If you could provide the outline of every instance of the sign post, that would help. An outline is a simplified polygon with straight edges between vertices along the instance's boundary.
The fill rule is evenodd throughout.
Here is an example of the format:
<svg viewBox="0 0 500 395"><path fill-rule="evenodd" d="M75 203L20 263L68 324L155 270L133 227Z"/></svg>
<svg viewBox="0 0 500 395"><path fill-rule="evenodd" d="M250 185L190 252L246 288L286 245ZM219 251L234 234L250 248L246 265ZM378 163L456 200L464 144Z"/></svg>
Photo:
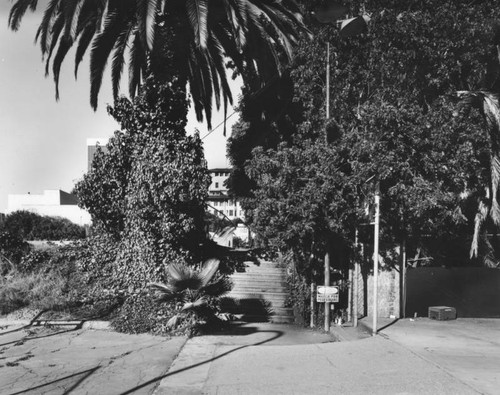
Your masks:
<svg viewBox="0 0 500 395"><path fill-rule="evenodd" d="M338 303L339 301L339 290L338 286L318 286L317 288L316 297L316 301L320 303Z"/></svg>
<svg viewBox="0 0 500 395"><path fill-rule="evenodd" d="M377 181L375 193L375 210L374 233L374 251L373 260L374 264L373 285L373 311L372 334L374 337L377 333L378 304L378 280L379 258L379 234L380 212L380 185L378 181Z"/></svg>

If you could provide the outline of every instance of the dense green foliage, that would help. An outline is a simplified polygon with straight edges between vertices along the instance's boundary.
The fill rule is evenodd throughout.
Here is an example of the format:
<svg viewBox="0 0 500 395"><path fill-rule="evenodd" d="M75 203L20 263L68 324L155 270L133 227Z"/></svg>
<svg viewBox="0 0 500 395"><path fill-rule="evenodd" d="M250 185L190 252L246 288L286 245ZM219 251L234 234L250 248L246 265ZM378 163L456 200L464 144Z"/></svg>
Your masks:
<svg viewBox="0 0 500 395"><path fill-rule="evenodd" d="M273 116L259 116L267 110L261 107L254 94L243 95L241 110L242 123L237 125L228 150L237 169L232 182L235 192L251 196L244 201L256 228L273 244L299 250L302 263L307 266L309 253L318 248L316 257L322 257L326 245L324 241L332 234L348 243L354 241L354 231L368 221L363 215L364 203L373 196L373 184L364 183L375 176L381 181L383 238L392 243L407 239L410 250L425 246L435 258L459 257L462 263L468 258L465 237L472 234L475 199L489 181L489 145L482 120L477 112L466 118L456 112L456 91L477 86L484 75L486 65L491 56L491 23L498 13L492 1L477 2L424 0L409 6L396 1L366 2L366 10L372 17L368 32L356 37L342 37L335 26L320 25L311 19L307 21L315 34L315 41L301 43L289 71L293 87L293 95L283 93L290 82L282 78L280 85L261 94L279 106ZM325 58L327 40L331 48L330 120L325 121ZM351 14L359 12L358 4L351 2ZM251 153L249 144L252 140L260 147ZM460 199L463 191L472 191L467 200ZM299 118L296 128L286 126ZM236 177L244 173L251 181ZM274 138L260 139L267 132Z"/></svg>
<svg viewBox="0 0 500 395"><path fill-rule="evenodd" d="M21 260L24 254L29 251L29 247L27 243L17 234L4 231L0 231L0 275L3 275L11 270L15 270L17 266Z"/></svg>
<svg viewBox="0 0 500 395"><path fill-rule="evenodd" d="M8 232L25 240L70 240L81 239L85 237L85 231L84 227L78 225L65 218L44 216L28 211L16 211L6 216L5 222L0 227L4 231Z"/></svg>

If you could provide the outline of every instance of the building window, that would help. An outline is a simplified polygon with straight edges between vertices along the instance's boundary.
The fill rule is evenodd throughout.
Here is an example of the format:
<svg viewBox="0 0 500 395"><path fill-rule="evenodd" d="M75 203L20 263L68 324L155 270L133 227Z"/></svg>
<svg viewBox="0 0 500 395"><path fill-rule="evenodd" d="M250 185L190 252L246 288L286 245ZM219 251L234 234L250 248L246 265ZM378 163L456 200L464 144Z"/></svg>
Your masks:
<svg viewBox="0 0 500 395"><path fill-rule="evenodd" d="M229 210L229 216L233 216L233 210Z"/></svg>
<svg viewBox="0 0 500 395"><path fill-rule="evenodd" d="M215 184L215 188L219 188L219 184L217 181Z"/></svg>

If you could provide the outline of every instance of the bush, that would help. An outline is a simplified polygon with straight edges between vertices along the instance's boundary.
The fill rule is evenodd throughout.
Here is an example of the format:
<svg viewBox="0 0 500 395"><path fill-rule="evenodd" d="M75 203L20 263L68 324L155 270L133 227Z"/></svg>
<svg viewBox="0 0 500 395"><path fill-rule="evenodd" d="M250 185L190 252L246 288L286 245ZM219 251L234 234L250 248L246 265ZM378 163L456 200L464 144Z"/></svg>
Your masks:
<svg viewBox="0 0 500 395"><path fill-rule="evenodd" d="M13 233L6 231L0 231L0 275L4 275L10 271L15 269L16 265L19 263L25 253L26 254L29 250L29 245L19 236Z"/></svg>
<svg viewBox="0 0 500 395"><path fill-rule="evenodd" d="M16 269L23 273L31 273L35 272L39 270L46 265L50 261L51 257L50 252L46 251L34 251L30 251L30 252L23 256L19 263L16 267Z"/></svg>
<svg viewBox="0 0 500 395"><path fill-rule="evenodd" d="M44 216L28 211L17 211L8 215L5 220L3 227L8 232L26 240L72 240L85 238L85 228L76 224L65 218L57 217Z"/></svg>
<svg viewBox="0 0 500 395"><path fill-rule="evenodd" d="M135 334L148 332L159 335L177 335L190 334L191 322L186 321L180 326L173 330L167 327L167 322L175 313L176 308L175 303L164 303L160 302L146 291L130 296L125 302L119 311L117 315L111 322L113 328L120 332Z"/></svg>

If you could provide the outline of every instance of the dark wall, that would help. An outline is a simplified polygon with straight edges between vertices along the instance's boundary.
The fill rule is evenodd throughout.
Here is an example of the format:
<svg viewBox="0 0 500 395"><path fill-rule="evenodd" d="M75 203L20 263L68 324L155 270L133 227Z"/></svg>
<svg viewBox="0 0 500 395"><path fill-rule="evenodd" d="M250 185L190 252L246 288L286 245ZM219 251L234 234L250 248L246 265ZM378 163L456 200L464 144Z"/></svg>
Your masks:
<svg viewBox="0 0 500 395"><path fill-rule="evenodd" d="M493 317L500 318L500 270L484 268L409 268L407 272L406 317L413 317L415 312L421 317L428 317L428 306L448 306L456 308L458 317L480 317L484 318Z"/></svg>

